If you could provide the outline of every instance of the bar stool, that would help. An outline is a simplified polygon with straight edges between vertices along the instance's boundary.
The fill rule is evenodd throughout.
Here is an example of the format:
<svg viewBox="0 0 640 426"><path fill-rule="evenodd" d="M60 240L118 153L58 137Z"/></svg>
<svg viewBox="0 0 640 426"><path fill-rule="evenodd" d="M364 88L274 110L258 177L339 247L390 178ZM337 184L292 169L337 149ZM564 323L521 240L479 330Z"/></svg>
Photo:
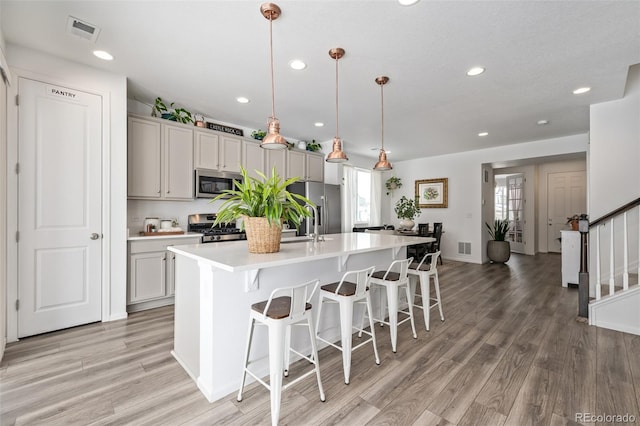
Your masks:
<svg viewBox="0 0 640 426"><path fill-rule="evenodd" d="M415 327L411 295L408 274L408 265L413 262L413 256L407 259L393 261L386 271L377 271L372 274L370 280L371 286L378 285L386 288L389 317L389 322L383 321L384 315L382 303L380 303L380 319L374 319L374 321L389 325L392 345L392 351L396 353L397 337L397 326L410 319L414 339L417 338ZM407 299L408 311L399 310L399 289L403 287L405 288ZM398 323L398 313L402 313L409 316Z"/></svg>
<svg viewBox="0 0 640 426"><path fill-rule="evenodd" d="M267 300L251 305L248 336L244 360L243 372L237 400L242 402L242 394L247 374L251 375L254 379L270 390L272 425L277 425L279 417L281 398L281 392L311 374L316 373L321 402L326 400L321 381L318 356L312 317L313 313L311 304L309 303L319 284L319 280L313 280L300 285L275 289ZM270 380L269 385L249 370L249 357L254 326L259 325L267 325L269 333L269 358ZM288 369L288 351L293 352L315 365L313 369L297 378L283 387L282 380L285 364ZM305 356L290 348L288 335L290 331L290 327L296 325L308 326L312 350L311 357ZM287 357L283 356L287 350Z"/></svg>
<svg viewBox="0 0 640 426"><path fill-rule="evenodd" d="M374 324L372 318L372 308L369 287L369 278L376 267L372 267L360 270L346 272L340 281L321 286L317 325L316 338L343 352L342 353L345 384L349 384L351 360L351 352L372 341L376 364L381 364L377 349ZM322 308L325 303L339 304L341 329L341 347L319 336ZM368 335L368 339L352 348L353 320L354 304L361 304L368 314L371 333L364 331L360 327L359 331ZM346 280L350 277L355 278L355 282Z"/></svg>
<svg viewBox="0 0 640 426"><path fill-rule="evenodd" d="M430 309L438 305L441 321L444 321L441 299L440 295L439 282L437 268L437 262L442 252L438 251L434 253L427 253L420 262L414 262L409 265L408 273L419 278L421 289L421 305L414 304L415 307L423 310L426 329L429 332L430 314ZM430 297L430 281L433 276L434 286L436 293L436 299ZM415 296L416 283L411 281L411 294ZM432 259L427 263L429 257ZM431 304L432 301L436 303Z"/></svg>

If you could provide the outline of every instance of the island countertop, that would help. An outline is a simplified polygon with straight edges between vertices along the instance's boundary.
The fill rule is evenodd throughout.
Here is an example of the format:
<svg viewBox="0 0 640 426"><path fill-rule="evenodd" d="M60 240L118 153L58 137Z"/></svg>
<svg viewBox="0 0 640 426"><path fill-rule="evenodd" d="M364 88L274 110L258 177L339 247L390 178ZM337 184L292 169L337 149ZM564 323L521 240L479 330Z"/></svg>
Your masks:
<svg viewBox="0 0 640 426"><path fill-rule="evenodd" d="M385 249L400 249L408 245L425 243L435 241L435 238L397 235L390 235L370 233L343 233L323 235L325 240L315 243L306 237L286 238L282 241L279 252L267 254L255 254L249 253L246 241L225 242L224 244L207 244L172 246L168 250L195 260L209 263L214 267L230 272L235 272L252 270L305 262Z"/></svg>

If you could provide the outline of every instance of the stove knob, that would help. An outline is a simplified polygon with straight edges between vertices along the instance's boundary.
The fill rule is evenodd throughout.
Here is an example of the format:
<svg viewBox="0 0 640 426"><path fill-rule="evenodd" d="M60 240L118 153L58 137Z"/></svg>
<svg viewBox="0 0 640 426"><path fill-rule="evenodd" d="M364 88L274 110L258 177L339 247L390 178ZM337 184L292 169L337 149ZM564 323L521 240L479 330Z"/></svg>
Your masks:
<svg viewBox="0 0 640 426"><path fill-rule="evenodd" d="M215 237L214 235L214 240L217 241L219 241L221 238L221 236L217 235Z"/></svg>

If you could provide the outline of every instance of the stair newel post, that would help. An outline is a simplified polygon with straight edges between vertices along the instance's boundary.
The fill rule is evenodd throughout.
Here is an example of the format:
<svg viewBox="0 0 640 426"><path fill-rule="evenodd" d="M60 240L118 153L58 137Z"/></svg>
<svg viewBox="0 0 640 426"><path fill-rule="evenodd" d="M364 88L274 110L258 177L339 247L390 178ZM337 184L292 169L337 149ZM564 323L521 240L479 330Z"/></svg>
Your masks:
<svg viewBox="0 0 640 426"><path fill-rule="evenodd" d="M579 230L581 237L581 247L580 264L578 298L578 316L586 318L588 317L589 287L588 260L588 243L589 223L587 214L581 214L579 221Z"/></svg>

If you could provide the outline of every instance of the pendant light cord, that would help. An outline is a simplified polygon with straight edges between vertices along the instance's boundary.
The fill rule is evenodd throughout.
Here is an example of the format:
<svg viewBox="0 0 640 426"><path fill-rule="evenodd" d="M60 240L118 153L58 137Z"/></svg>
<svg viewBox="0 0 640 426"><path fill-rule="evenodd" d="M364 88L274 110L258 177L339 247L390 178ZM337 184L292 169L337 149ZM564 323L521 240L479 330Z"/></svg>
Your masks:
<svg viewBox="0 0 640 426"><path fill-rule="evenodd" d="M381 92L381 148L383 152L384 150L384 92L383 90L384 84L380 84Z"/></svg>
<svg viewBox="0 0 640 426"><path fill-rule="evenodd" d="M339 116L338 112L339 108L338 99L338 85L339 87L338 80L338 62L339 58L337 54L336 56L336 106L336 138L339 138L338 121L338 116Z"/></svg>
<svg viewBox="0 0 640 426"><path fill-rule="evenodd" d="M271 13L269 16L270 42L270 62L271 78L272 100L272 119L275 119L275 99L274 76L274 62L273 58L272 25L273 19Z"/></svg>

